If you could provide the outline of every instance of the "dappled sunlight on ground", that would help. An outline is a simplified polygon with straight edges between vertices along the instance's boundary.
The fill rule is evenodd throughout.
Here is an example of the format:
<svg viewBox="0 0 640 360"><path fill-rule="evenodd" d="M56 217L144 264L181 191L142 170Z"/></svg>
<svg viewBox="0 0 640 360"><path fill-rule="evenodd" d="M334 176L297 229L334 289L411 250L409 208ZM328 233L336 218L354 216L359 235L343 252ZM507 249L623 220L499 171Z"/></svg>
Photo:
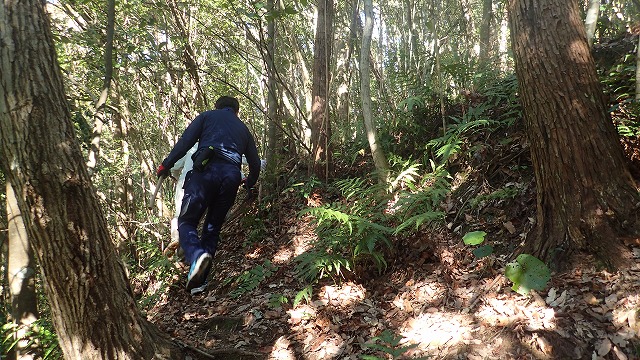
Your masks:
<svg viewBox="0 0 640 360"><path fill-rule="evenodd" d="M317 295L317 299L307 304L302 304L287 311L289 317L288 322L293 333L297 333L297 345L302 347L305 354L304 359L312 360L333 359L345 352L347 346L352 344L356 338L341 334L342 321L349 321L349 315L361 311L366 315L368 308L357 309L358 305L365 299L366 292L365 287L349 282L339 285L328 285L323 287ZM273 352L269 359L287 359L286 354L283 358ZM282 343L277 353L282 353Z"/></svg>
<svg viewBox="0 0 640 360"><path fill-rule="evenodd" d="M253 252L247 254L246 257L250 259L257 259L261 258L261 249L259 248L255 248Z"/></svg>
<svg viewBox="0 0 640 360"><path fill-rule="evenodd" d="M288 247L284 247L280 249L279 249L277 253L273 256L272 262L275 264L281 264L286 263L290 261L294 258L295 255L293 250Z"/></svg>
<svg viewBox="0 0 640 360"><path fill-rule="evenodd" d="M484 300L484 304L480 306L474 315L483 325L504 327L522 324L527 331L552 330L556 327L555 320L555 311L551 308L546 306L544 302L540 303L535 301L528 303L523 303L516 301L511 297L506 297L499 298L489 298Z"/></svg>
<svg viewBox="0 0 640 360"><path fill-rule="evenodd" d="M410 344L419 344L418 348L429 353L431 352L440 353L441 348L455 346L466 341L469 342L473 340L474 327L471 316L452 313L442 312L429 313L421 314L409 320L401 327L400 332L406 342Z"/></svg>
<svg viewBox="0 0 640 360"><path fill-rule="evenodd" d="M239 240L223 242L216 257L211 285L205 294L190 297L183 289L187 268L183 267L163 280L171 286L170 293L154 299L157 306L148 313L150 319L171 335L203 350L225 349L249 351L259 354L255 359L286 360L360 360L367 354L383 360L391 356L373 345L383 345L383 335L392 334L399 342L397 347L416 345L403 354L406 358L421 357L446 360L517 359L637 359L636 348L640 343L638 333L640 329L638 285L640 281L640 265L614 274L584 266L573 272L554 276L546 289L523 297L512 290L510 281L504 276L500 257L493 261L476 259L458 238L446 232L418 236L401 243L384 273L375 273L374 267L360 269L365 275L357 281L323 279L315 283L309 298L299 301L300 292L307 284L301 281L295 271L295 257L309 250L317 236L309 218L292 216L286 221L278 221L278 230L259 242L242 242L242 236L228 234ZM140 279L138 294L157 292L162 283L150 284ZM261 267L268 259L278 268L266 272ZM499 228L503 236L510 233L500 219ZM640 249L633 253L640 264Z"/></svg>
<svg viewBox="0 0 640 360"><path fill-rule="evenodd" d="M372 282L362 283L347 281L337 284L326 282L317 285L308 302L302 302L293 307L292 300L300 288L290 270L279 272L279 276L265 279L260 291L253 291L235 299L227 294L233 287L224 288L218 283L204 296L184 298L183 273L173 278L177 287L172 297L158 299L158 306L165 307L167 312L151 312L149 317L173 335L205 348L235 347L257 349L269 360L315 360L326 359L359 360L366 354L385 356L369 347L386 331L391 331L400 341L399 346L416 345L404 354L410 358L424 356L435 359L635 359L634 348L639 342L640 321L637 310L640 304L637 286L640 281L640 267L614 274L591 269L555 276L545 290L524 297L511 290L509 281L499 273L486 273L458 268L452 271L426 263L414 272L401 271L384 274ZM227 268L239 270L251 268L244 263L255 248L243 254L226 253L235 256L228 259ZM227 333L209 323L216 318L239 319L239 324ZM272 297L280 293L291 301L279 307L273 305ZM271 247L274 260L278 247ZM285 262L280 267L292 266ZM262 259L254 259L258 265Z"/></svg>
<svg viewBox="0 0 640 360"><path fill-rule="evenodd" d="M280 336L276 341L270 354L269 355L268 360L296 360L295 354L292 349L292 345L290 341L284 336Z"/></svg>
<svg viewBox="0 0 640 360"><path fill-rule="evenodd" d="M332 286L324 286L318 294L320 301L326 305L330 305L344 308L345 307L353 306L365 299L366 291L362 285L355 284L350 281L339 286L338 285Z"/></svg>
<svg viewBox="0 0 640 360"><path fill-rule="evenodd" d="M272 262L275 264L284 264L290 262L297 256L305 252L311 248L312 244L316 237L315 234L311 228L309 222L309 217L307 217L296 224L288 228L286 235L291 239L289 243L279 248L273 256Z"/></svg>

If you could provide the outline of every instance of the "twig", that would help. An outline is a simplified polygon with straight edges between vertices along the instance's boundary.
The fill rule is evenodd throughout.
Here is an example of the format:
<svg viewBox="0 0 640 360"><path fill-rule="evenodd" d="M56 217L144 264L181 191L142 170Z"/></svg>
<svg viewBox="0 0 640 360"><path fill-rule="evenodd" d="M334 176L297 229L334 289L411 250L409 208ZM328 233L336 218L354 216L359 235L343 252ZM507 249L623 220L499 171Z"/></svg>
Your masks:
<svg viewBox="0 0 640 360"><path fill-rule="evenodd" d="M488 293L490 289L494 287L500 280L504 278L504 275L500 274L493 279L489 285L485 287L477 294L473 297L467 309L472 310L480 299L481 298Z"/></svg>
<svg viewBox="0 0 640 360"><path fill-rule="evenodd" d="M217 349L206 351L201 350L196 347L183 342L183 341L173 338L174 341L184 349L187 349L209 359L220 360L218 359L223 359L226 357L219 357L222 356L232 354L236 355L245 356L250 356L258 358L263 358L264 354L232 348L227 348Z"/></svg>

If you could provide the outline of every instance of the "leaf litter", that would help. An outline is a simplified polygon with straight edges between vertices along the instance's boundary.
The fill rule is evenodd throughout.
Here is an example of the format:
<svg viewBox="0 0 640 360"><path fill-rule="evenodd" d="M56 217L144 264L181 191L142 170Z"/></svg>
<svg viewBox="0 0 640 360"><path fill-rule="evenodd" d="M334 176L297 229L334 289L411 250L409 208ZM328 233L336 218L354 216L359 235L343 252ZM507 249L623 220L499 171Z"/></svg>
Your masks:
<svg viewBox="0 0 640 360"><path fill-rule="evenodd" d="M209 289L203 295L191 296L183 289L186 267L167 280L172 284L148 312L148 319L185 345L201 350L200 359L258 359L281 360L304 359L390 359L394 350L403 351L396 359L430 358L437 359L640 359L640 240L628 241L636 260L634 266L614 272L598 269L586 260L570 271L552 274L546 287L522 295L512 290L512 284L504 275L506 264L535 222L535 189L522 173L507 172L506 161L495 160L477 165L480 180L471 185L459 184L458 193L467 196L453 196L445 202L447 213L453 217L448 226L395 241L395 251L386 255L389 266L380 276L373 269L364 269L362 277L323 280L315 284L309 300L294 304L295 296L307 285L294 276L294 257L308 250L316 235L308 218L296 216L301 205L287 193L280 206L282 213L262 221L269 235L251 243L239 219L228 227L216 256ZM225 281L263 264L268 259L277 269L263 281L239 296L231 296L237 285ZM485 230L494 249L493 255L478 259L462 240L464 231ZM519 197L481 201L472 212L464 206L472 196L492 192L500 181L519 191ZM502 151L518 155L508 157L511 162L526 163L521 147ZM314 193L313 204L322 203L322 197Z"/></svg>
<svg viewBox="0 0 640 360"><path fill-rule="evenodd" d="M281 226L282 234L270 237L269 243L252 244L244 248L241 242L224 241L216 258L212 280L214 284L204 295L190 296L182 287L182 276L176 275L169 290L148 313L149 319L175 338L210 355L201 358L216 358L215 351L230 349L246 351L245 358L282 359L360 359L367 355L385 359L386 353L369 347L383 331L390 331L400 338L399 345L413 345L399 358L462 359L638 359L640 320L638 322L640 266L613 273L586 267L562 274L554 274L548 288L523 296L513 291L497 263L489 264L470 259L467 247L449 243L436 254L438 261L410 262L396 261L385 274L361 281L345 280L339 283L327 282L316 284L310 303L301 302L294 307L291 300L303 286L293 275L293 262L282 255L287 244L314 237L310 228L296 224L295 232ZM230 296L231 285L221 286L225 278L237 275L251 266L258 266L265 259L272 259L278 270L261 285L236 298ZM289 301L275 305L270 301L277 293ZM412 247L419 248L421 240L417 240ZM446 242L444 233L440 242Z"/></svg>

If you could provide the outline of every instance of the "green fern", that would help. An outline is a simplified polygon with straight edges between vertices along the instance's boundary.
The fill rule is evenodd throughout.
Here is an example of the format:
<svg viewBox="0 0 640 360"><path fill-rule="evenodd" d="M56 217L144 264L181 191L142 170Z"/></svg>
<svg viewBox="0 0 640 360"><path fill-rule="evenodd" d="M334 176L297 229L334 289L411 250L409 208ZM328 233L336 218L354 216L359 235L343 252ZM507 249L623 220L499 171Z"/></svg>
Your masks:
<svg viewBox="0 0 640 360"><path fill-rule="evenodd" d="M410 188L414 188L414 186L420 176L418 172L420 168L420 164L407 164L407 168L402 170L389 184L389 193L399 189L400 185L405 185Z"/></svg>
<svg viewBox="0 0 640 360"><path fill-rule="evenodd" d="M365 179L351 178L335 182L332 187L342 194L341 201L314 208L307 208L300 212L301 216L308 215L312 218L318 236L313 249L301 255L296 258L296 272L300 278L310 282L330 276L335 281L343 277L345 271L353 272L358 262L371 261L380 272L387 266L382 250L392 246L389 237L394 230L385 225L386 218L383 213L388 194L384 187L368 183Z"/></svg>
<svg viewBox="0 0 640 360"><path fill-rule="evenodd" d="M310 283L326 277L331 277L333 278L342 277L342 268L351 271L351 262L343 256L315 250L311 250L296 257L296 264L294 268L294 271L298 277Z"/></svg>
<svg viewBox="0 0 640 360"><path fill-rule="evenodd" d="M423 225L444 219L445 213L440 210L440 205L446 198L450 191L451 186L449 181L450 177L443 165L438 166L431 160L432 173L426 175L421 179L421 183L408 186L409 190L398 193L398 200L395 206L396 217L400 219L400 223L395 229L394 233L398 234L410 228L418 229Z"/></svg>
<svg viewBox="0 0 640 360"><path fill-rule="evenodd" d="M445 163L452 156L458 153L461 149L465 139L476 131L482 128L499 125L498 121L486 119L473 119L484 111L484 106L482 111L471 111L473 108L461 119L453 117L454 123L450 124L447 129L445 135L427 142L427 147L435 150L436 156L440 159L441 163Z"/></svg>
<svg viewBox="0 0 640 360"><path fill-rule="evenodd" d="M294 309L297 305L303 301L307 302L305 303L310 303L311 301L312 294L313 290L311 285L307 285L302 290L298 292L294 299L293 305Z"/></svg>
<svg viewBox="0 0 640 360"><path fill-rule="evenodd" d="M407 358L403 355L408 351L417 347L419 344L400 345L404 337L395 334L389 330L385 330L378 336L373 338L371 343L365 343L364 346L368 348L382 352L391 357L391 359L400 359ZM386 357L382 358L368 355L363 355L362 360L382 360L388 358ZM426 357L421 357L420 359L426 359Z"/></svg>
<svg viewBox="0 0 640 360"><path fill-rule="evenodd" d="M269 297L268 303L269 307L273 309L277 309L282 308L283 305L289 303L289 298L281 294L271 294Z"/></svg>
<svg viewBox="0 0 640 360"><path fill-rule="evenodd" d="M236 284L235 289L231 291L229 295L233 298L237 298L255 289L266 279L273 275L274 272L279 269L268 260L265 260L262 265L259 265L249 270L244 272L234 279L223 284L227 284L232 282Z"/></svg>

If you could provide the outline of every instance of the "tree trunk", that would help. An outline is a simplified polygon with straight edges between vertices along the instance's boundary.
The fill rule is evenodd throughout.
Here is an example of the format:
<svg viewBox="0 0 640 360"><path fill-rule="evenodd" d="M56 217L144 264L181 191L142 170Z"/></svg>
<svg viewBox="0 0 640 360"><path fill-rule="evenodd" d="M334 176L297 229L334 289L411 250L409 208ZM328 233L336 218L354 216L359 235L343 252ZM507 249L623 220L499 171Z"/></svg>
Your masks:
<svg viewBox="0 0 640 360"><path fill-rule="evenodd" d="M379 182L384 183L388 182L388 166L385 154L378 144L377 131L374 122L372 110L371 89L370 51L373 28L373 7L372 0L364 0L365 23L363 31L363 35L360 59L361 85L361 91L364 121L367 137L379 180Z"/></svg>
<svg viewBox="0 0 640 360"><path fill-rule="evenodd" d="M1 43L0 68L3 75L0 79L0 164L15 192L36 257L43 275L44 288L51 307L51 316L66 359L178 359L183 357L179 348L144 318L137 308L124 268L112 245L103 212L100 207L77 141L65 95L61 72L56 57L49 22L42 1L28 0L6 0L0 8Z"/></svg>
<svg viewBox="0 0 640 360"><path fill-rule="evenodd" d="M279 149L278 143L277 122L278 107L277 94L277 78L275 64L276 38L276 17L269 17L267 26L266 63L268 77L267 82L267 101L268 105L267 110L267 134L268 138L266 155L267 165L267 183L275 184L274 177L277 166L278 149ZM277 8L274 0L268 0L268 9L274 13ZM268 194L270 190L266 189Z"/></svg>
<svg viewBox="0 0 640 360"><path fill-rule="evenodd" d="M593 41L594 37L600 10L600 0L589 0L589 5L586 16L585 23L586 33L589 47L593 47Z"/></svg>
<svg viewBox="0 0 640 360"><path fill-rule="evenodd" d="M22 215L18 207L17 199L11 183L7 180L6 184L8 231L8 262L7 267L9 288L11 300L11 319L19 327L15 334L18 339L22 339L16 345L13 350L14 359L21 360L34 359L29 350L29 339L27 335L33 322L38 318L36 289L35 288L35 266L33 252L27 236L26 230Z"/></svg>
<svg viewBox="0 0 640 360"><path fill-rule="evenodd" d="M118 253L123 254L128 246L133 247L134 243L131 238L135 232L134 226L128 219L134 218L134 207L133 180L130 171L125 171L116 179L117 199L119 206L115 206L117 227L119 236L115 243ZM130 114L128 108L128 104L120 92L119 86L114 86L114 90L118 93L117 99L119 107L121 111L113 116L113 121L116 125L114 138L120 140L120 159L123 169L129 169L131 165L130 157L129 130Z"/></svg>
<svg viewBox="0 0 640 360"><path fill-rule="evenodd" d="M415 1L408 0L405 6L407 6L406 12L407 20L407 28L410 34L410 46L411 50L409 54L409 72L415 72L415 74L419 74L418 67L420 51L418 43L419 39L417 28L414 22Z"/></svg>
<svg viewBox="0 0 640 360"><path fill-rule="evenodd" d="M344 51L341 63L342 65L338 71L341 75L339 84L337 87L337 97L336 116L340 131L340 141L343 144L350 140L352 135L350 116L350 104L351 100L350 93L352 81L352 72L353 74L352 59L356 41L358 41L357 30L358 4L358 0L351 0L349 8L349 36L344 39L346 50Z"/></svg>
<svg viewBox="0 0 640 360"><path fill-rule="evenodd" d="M486 66L488 61L491 47L491 29L493 14L493 0L483 0L482 14L482 18L480 26L480 34L479 39L480 43L479 56L479 61L481 66Z"/></svg>
<svg viewBox="0 0 640 360"><path fill-rule="evenodd" d="M99 157L102 131L105 121L105 105L107 100L113 73L113 46L115 27L115 0L108 0L107 9L107 17L106 40L104 58L105 72L101 94L95 106L94 117L94 125L91 144L89 151L87 165L90 173L94 171Z"/></svg>
<svg viewBox="0 0 640 360"><path fill-rule="evenodd" d="M637 52L636 57L636 69L635 76L636 74L635 99L640 102L640 33L638 36Z"/></svg>
<svg viewBox="0 0 640 360"><path fill-rule="evenodd" d="M189 19L184 19L179 9L182 5L173 0L171 0L168 5L173 17L173 18L179 38L184 42L184 49L182 53L183 57L183 63L191 81L191 97L197 112L201 112L205 109L209 109L209 102L205 92L202 88L196 54L192 44L189 24L190 14L188 14Z"/></svg>
<svg viewBox="0 0 640 360"><path fill-rule="evenodd" d="M333 37L333 0L319 0L317 7L317 26L315 36L312 96L311 145L312 151L312 173L320 179L328 179L332 171L332 153L330 144L331 136L331 126L329 116L328 90L330 77L329 70Z"/></svg>
<svg viewBox="0 0 640 360"><path fill-rule="evenodd" d="M609 115L582 24L576 1L556 0L509 0L509 11L516 70L536 178L537 192L537 216L536 231L530 233L526 248L555 268L565 268L572 254L584 250L593 254L609 266L615 267L626 263L626 252L615 236L636 230L637 220L636 206L640 199L626 165L617 133Z"/></svg>

